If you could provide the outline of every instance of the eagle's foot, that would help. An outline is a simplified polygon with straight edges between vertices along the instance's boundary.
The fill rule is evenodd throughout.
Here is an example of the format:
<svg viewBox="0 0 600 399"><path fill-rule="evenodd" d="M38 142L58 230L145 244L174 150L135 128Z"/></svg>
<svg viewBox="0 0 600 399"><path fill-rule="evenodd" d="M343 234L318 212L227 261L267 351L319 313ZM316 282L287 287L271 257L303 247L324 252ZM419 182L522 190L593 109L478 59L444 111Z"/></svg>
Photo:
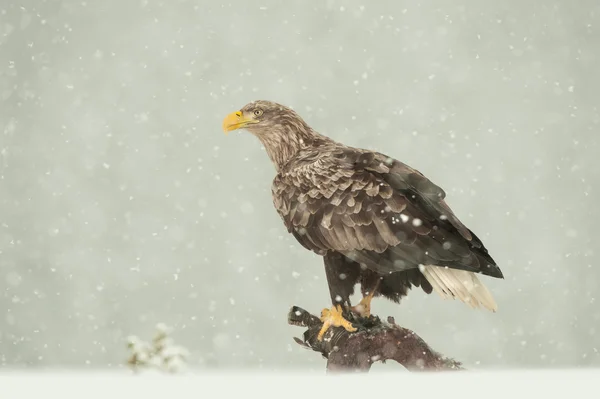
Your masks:
<svg viewBox="0 0 600 399"><path fill-rule="evenodd" d="M368 295L364 296L358 305L351 307L352 312L363 318L369 318L371 314L371 302L374 296L375 292L378 287L380 279L377 283L369 293Z"/></svg>
<svg viewBox="0 0 600 399"><path fill-rule="evenodd" d="M341 305L336 305L329 309L326 308L322 310L320 320L324 323L317 337L318 341L322 341L324 335L330 327L344 327L348 332L352 332L357 331L357 328L353 327L351 323L343 317L343 314Z"/></svg>
<svg viewBox="0 0 600 399"><path fill-rule="evenodd" d="M373 295L369 295L364 297L363 298L357 305L351 307L352 312L363 318L369 318L371 314L371 302L373 298Z"/></svg>

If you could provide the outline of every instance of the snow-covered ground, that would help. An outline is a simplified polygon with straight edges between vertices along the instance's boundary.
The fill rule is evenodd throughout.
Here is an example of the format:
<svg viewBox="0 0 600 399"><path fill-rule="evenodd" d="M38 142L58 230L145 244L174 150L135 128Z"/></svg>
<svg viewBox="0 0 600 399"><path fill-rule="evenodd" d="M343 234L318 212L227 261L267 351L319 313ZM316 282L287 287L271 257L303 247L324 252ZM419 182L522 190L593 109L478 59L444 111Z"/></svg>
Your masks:
<svg viewBox="0 0 600 399"><path fill-rule="evenodd" d="M164 398L253 398L275 397L280 398L295 397L341 398L345 396L360 398L383 395L398 398L483 398L487 399L500 398L564 398L573 395L597 396L597 383L600 379L600 369L582 369L578 370L536 370L480 372L412 373L402 372L328 376L311 373L196 373L183 375L147 374L133 376L128 374L81 372L5 372L0 375L0 397L4 399L55 396L65 399Z"/></svg>

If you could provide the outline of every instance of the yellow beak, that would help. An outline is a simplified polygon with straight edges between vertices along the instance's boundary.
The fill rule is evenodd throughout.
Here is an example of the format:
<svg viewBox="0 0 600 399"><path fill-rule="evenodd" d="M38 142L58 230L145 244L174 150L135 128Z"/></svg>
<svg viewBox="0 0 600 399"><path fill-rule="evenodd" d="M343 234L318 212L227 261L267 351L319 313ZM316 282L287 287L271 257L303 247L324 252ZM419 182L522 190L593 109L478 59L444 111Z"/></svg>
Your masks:
<svg viewBox="0 0 600 399"><path fill-rule="evenodd" d="M241 111L237 111L227 115L223 121L223 129L225 134L231 131L238 129L243 128L249 124L256 123L259 121L251 119L246 118Z"/></svg>

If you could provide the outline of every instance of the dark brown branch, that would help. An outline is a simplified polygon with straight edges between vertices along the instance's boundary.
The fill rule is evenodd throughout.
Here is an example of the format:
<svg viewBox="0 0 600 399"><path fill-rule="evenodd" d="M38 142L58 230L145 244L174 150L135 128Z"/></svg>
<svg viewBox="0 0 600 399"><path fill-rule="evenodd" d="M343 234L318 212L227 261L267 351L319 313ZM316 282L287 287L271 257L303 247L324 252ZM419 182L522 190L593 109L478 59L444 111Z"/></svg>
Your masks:
<svg viewBox="0 0 600 399"><path fill-rule="evenodd" d="M317 336L322 326L320 319L299 307L293 306L288 315L288 324L307 327L302 339L294 338L297 343L322 354L327 360L327 372L350 371L368 372L372 364L377 361L393 360L399 363L411 371L431 370L435 371L448 370L462 370L461 363L443 356L429 347L420 337L411 330L398 326L390 316L385 323L375 316L364 319L353 321L354 326L359 330L351 334L341 327L330 329L325 335L323 341L318 341Z"/></svg>

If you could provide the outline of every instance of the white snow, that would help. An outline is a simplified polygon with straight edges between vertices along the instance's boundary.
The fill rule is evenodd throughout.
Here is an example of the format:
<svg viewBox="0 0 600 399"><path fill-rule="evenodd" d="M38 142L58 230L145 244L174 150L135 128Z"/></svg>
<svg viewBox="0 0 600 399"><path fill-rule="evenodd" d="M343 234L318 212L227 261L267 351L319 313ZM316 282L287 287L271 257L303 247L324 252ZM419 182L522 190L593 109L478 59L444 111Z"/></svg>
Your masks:
<svg viewBox="0 0 600 399"><path fill-rule="evenodd" d="M189 371L175 377L154 371L143 372L135 376L129 371L109 373L91 372L42 372L30 373L5 371L1 378L3 392L10 392L10 399L46 397L49 392L60 392L61 399L78 398L94 399L142 397L146 399L172 397L180 399L204 397L244 397L253 392L260 393L260 398L306 398L307 389L324 397L347 397L366 398L372 396L372 387L401 387L403 398L432 398L437 397L466 399L471 398L501 399L512 398L559 398L576 396L593 397L600 374L599 369L571 370L553 370L475 371L432 373L411 373L389 364L374 366L369 374L352 374L328 376L324 372L298 373L272 373L210 372L201 370ZM385 371L386 367L394 371Z"/></svg>

